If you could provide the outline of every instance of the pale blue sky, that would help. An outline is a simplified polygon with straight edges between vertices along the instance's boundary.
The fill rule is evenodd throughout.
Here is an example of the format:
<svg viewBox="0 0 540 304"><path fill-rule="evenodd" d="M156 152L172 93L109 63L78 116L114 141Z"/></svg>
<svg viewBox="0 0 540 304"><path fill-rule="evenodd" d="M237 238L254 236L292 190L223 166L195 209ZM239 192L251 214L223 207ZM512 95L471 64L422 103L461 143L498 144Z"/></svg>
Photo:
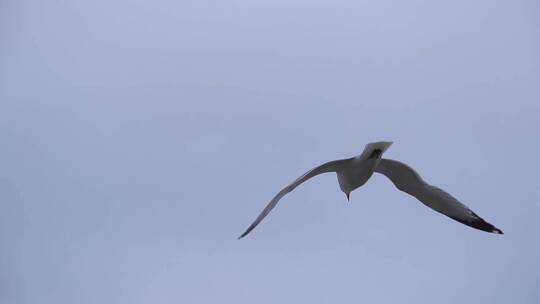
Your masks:
<svg viewBox="0 0 540 304"><path fill-rule="evenodd" d="M3 0L0 5L0 303L262 303L536 303L540 302L539 183L540 159L540 5L538 1L355 1L189 1L155 0L41 1ZM506 233L502 237L474 230L434 212L393 187L387 179L378 175L352 194L349 205L331 173L312 180L284 198L272 214L247 239L235 240L275 193L306 170L325 161L359 154L366 143L377 140L395 141L385 156L403 161L416 168L425 179L445 189Z"/></svg>

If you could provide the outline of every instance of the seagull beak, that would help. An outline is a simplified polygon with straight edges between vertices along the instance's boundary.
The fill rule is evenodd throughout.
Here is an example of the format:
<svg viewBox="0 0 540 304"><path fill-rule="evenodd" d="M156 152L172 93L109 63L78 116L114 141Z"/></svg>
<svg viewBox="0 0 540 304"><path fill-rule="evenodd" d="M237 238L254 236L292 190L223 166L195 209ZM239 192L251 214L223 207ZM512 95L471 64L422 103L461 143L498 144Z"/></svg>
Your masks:
<svg viewBox="0 0 540 304"><path fill-rule="evenodd" d="M346 193L347 200L350 202L350 193Z"/></svg>

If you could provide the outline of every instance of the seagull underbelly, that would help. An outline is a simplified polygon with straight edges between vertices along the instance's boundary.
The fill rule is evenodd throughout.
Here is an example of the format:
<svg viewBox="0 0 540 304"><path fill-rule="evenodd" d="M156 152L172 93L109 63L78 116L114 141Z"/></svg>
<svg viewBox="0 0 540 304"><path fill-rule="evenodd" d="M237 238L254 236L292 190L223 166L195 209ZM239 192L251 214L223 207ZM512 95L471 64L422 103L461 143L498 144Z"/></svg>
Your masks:
<svg viewBox="0 0 540 304"><path fill-rule="evenodd" d="M351 192L361 186L367 182L373 173L373 170L366 169L366 170L353 171L338 173L338 182L342 191L346 193Z"/></svg>

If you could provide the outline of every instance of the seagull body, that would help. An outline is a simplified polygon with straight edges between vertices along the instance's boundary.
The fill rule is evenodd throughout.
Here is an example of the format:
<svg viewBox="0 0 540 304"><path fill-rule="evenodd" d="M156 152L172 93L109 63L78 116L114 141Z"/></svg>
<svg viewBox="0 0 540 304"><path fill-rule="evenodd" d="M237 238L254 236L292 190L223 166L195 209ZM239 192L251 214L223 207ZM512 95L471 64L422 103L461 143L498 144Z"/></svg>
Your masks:
<svg viewBox="0 0 540 304"><path fill-rule="evenodd" d="M374 143L371 143L366 146L362 154L352 158L340 161L334 168L337 175L338 181L340 188L348 197L349 193L365 184L372 175L380 160L382 155L392 143L390 142L378 142Z"/></svg>
<svg viewBox="0 0 540 304"><path fill-rule="evenodd" d="M310 170L280 191L268 204L254 221L238 239L242 238L252 231L268 214L277 204L282 197L293 190L301 184L311 178L322 173L336 172L341 191L345 193L348 200L351 192L365 184L375 171L389 178L398 189L413 196L430 208L468 226L491 233L504 234L501 230L488 223L455 198L440 188L431 185L424 181L416 171L407 165L398 161L382 158L382 154L388 149L392 142L375 142L367 145L362 153L356 157L332 161L323 164Z"/></svg>

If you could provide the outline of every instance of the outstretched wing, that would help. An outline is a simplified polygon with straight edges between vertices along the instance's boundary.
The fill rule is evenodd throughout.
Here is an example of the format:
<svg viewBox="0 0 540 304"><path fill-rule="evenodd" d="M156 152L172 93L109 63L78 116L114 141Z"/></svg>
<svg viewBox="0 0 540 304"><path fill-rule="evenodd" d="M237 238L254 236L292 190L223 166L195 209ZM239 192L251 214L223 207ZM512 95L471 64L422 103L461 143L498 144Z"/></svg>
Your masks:
<svg viewBox="0 0 540 304"><path fill-rule="evenodd" d="M348 159L339 160L328 162L310 170L298 178L279 192L274 197L263 210L260 214L255 220L239 238L242 238L252 231L269 213L277 204L280 199L288 193L292 191L301 184L311 178L315 176L323 173L332 172L336 172L347 165L348 162L352 160L352 158Z"/></svg>
<svg viewBox="0 0 540 304"><path fill-rule="evenodd" d="M407 165L398 161L389 159L382 159L376 168L375 171L388 177L398 189L415 197L428 207L453 219L468 226L488 232L499 234L503 234L503 232L483 219L448 193L441 189L425 182L416 171Z"/></svg>

